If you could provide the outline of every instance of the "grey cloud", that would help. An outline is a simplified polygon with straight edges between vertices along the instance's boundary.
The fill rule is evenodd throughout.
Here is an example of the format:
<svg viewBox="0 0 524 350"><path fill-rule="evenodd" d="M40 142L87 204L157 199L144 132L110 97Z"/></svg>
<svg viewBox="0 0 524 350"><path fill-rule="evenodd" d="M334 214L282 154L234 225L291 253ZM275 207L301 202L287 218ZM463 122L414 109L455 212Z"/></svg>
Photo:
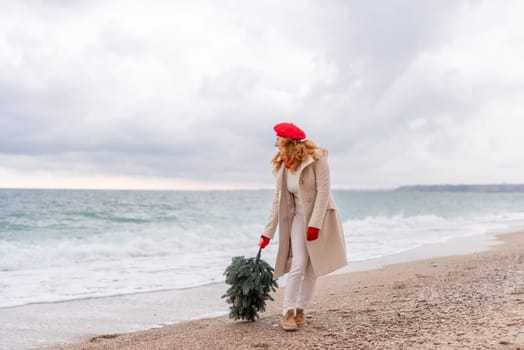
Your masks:
<svg viewBox="0 0 524 350"><path fill-rule="evenodd" d="M142 56L148 53L148 45L143 40L129 33L123 32L116 23L110 23L103 28L98 34L99 44L104 51L116 54L122 56Z"/></svg>
<svg viewBox="0 0 524 350"><path fill-rule="evenodd" d="M200 89L200 95L205 98L227 99L232 98L241 98L250 93L255 88L259 78L257 73L247 67L241 67L237 66L224 72L221 72L215 76L206 78L202 81Z"/></svg>
<svg viewBox="0 0 524 350"><path fill-rule="evenodd" d="M268 24L276 26L280 33L291 42L314 52L318 61L332 67L335 72L335 78L329 82L312 81L308 94L297 102L295 113L307 120L321 140L327 140L335 150L344 151L351 147L353 139L379 134L389 133L402 126L402 121L417 116L419 108L411 105L412 101L406 100L406 105L393 114L388 111L382 112L376 109L386 98L394 83L402 76L416 58L420 51L440 43L446 24L453 21L459 3L438 1L421 4L402 1L361 3L363 2L346 2L330 3L318 8L299 11L293 16L294 20ZM453 103L453 96L442 96L438 100ZM339 132L333 133L333 126Z"/></svg>
<svg viewBox="0 0 524 350"><path fill-rule="evenodd" d="M292 121L304 128L312 139L330 149L332 159L338 162L335 181L340 185L351 180L359 165L364 173L359 180L363 185L378 163L388 170L406 165L395 155L422 144L425 148L413 156L430 158L458 146L463 135L451 132L448 124L464 125L482 111L481 103L495 93L520 95L522 88L520 77L511 82L500 79L491 87L492 78L473 85L460 71L433 69L419 62L421 56L432 55L448 43L465 6L483 6L462 1L432 1L421 3L400 0L369 2L286 3L276 7L234 1L219 5L213 2L202 2L216 29L226 25L225 40L234 34L230 56L209 57L207 62L201 59L208 54L203 44L160 32L130 32L116 18L94 24L87 38L79 37L72 52L50 32L43 35L33 32L32 26L12 26L5 36L13 61L0 54L0 64L9 68L0 73L0 154L35 157L35 168L41 159L52 168L74 164L105 173L189 178L212 182L241 181L256 183L271 183L269 161L274 151L272 125L283 120ZM54 15L60 1L20 5L8 13L23 22L27 18L38 17L40 30L56 20L55 27L65 31L76 18L97 18L105 10L103 2L74 1ZM304 72L293 79L287 76L288 71ZM275 61L258 62L257 54ZM304 64L303 70L295 69L298 64ZM399 180L393 177L388 184Z"/></svg>

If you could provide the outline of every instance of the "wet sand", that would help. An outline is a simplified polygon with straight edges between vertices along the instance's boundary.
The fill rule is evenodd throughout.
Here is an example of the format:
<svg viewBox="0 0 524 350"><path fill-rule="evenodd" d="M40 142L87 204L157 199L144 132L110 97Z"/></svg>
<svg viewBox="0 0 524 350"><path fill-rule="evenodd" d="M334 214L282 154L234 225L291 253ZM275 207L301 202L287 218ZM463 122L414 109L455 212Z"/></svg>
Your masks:
<svg viewBox="0 0 524 350"><path fill-rule="evenodd" d="M275 301L269 303L267 311L255 322L235 322L224 316L184 322L140 332L91 336L79 343L55 348L63 350L96 349L306 349L524 349L524 232L497 236L503 243L487 251L465 255L433 258L393 264L378 269L326 276L319 279L313 301L308 313L308 323L295 332L285 332L280 327L280 308L282 297L282 288L275 294Z"/></svg>

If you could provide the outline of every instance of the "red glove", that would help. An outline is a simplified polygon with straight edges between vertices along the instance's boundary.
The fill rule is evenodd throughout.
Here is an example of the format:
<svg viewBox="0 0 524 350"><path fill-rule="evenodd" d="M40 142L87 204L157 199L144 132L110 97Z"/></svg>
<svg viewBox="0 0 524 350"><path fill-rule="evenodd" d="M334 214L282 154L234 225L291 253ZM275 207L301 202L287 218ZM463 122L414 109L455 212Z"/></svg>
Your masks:
<svg viewBox="0 0 524 350"><path fill-rule="evenodd" d="M308 227L306 234L306 237L307 241L312 241L317 239L319 234L319 229L314 227Z"/></svg>
<svg viewBox="0 0 524 350"><path fill-rule="evenodd" d="M260 238L259 246L262 250L263 249L269 244L270 240L271 239L263 235L261 235Z"/></svg>

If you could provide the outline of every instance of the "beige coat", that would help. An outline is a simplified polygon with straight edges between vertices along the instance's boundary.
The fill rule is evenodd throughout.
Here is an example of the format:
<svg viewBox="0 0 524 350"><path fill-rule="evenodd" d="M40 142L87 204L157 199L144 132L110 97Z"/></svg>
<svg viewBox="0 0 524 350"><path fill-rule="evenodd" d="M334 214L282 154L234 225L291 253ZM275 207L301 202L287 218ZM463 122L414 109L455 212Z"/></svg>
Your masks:
<svg viewBox="0 0 524 350"><path fill-rule="evenodd" d="M330 188L329 168L327 161L327 156L324 152L318 151L320 158L316 161L310 156L308 160L304 161L299 168L299 196L303 204L306 221L306 227L314 227L320 229L318 240L310 241L305 241L314 272L317 277L327 274L347 265L346 249L343 229ZM262 234L267 237L272 239L278 225L279 231L279 244L274 273L275 280L290 270L292 256L290 234L294 209L292 195L287 189L285 168L281 167L276 174L276 188L272 203L272 207L268 221Z"/></svg>

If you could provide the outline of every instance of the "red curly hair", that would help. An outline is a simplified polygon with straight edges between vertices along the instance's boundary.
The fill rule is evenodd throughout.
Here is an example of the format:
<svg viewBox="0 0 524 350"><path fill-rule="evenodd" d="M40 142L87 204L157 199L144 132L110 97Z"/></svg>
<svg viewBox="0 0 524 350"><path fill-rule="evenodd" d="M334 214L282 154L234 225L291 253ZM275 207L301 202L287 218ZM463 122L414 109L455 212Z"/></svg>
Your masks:
<svg viewBox="0 0 524 350"><path fill-rule="evenodd" d="M280 138L281 145L282 149L279 149L272 159L271 163L277 172L283 164L288 167L292 172L296 171L300 167L301 163L307 159L310 154L315 160L319 159L316 151L321 148L316 145L313 141L309 140L302 141L288 138Z"/></svg>

